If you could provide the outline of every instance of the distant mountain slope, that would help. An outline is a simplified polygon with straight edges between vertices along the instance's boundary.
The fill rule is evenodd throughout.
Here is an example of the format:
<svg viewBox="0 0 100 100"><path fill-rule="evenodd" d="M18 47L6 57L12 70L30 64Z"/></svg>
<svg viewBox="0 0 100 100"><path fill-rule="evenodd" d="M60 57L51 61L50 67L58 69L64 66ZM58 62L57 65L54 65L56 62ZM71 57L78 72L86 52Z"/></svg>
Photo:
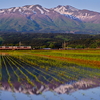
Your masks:
<svg viewBox="0 0 100 100"><path fill-rule="evenodd" d="M80 19L81 20L85 22L98 23L100 23L100 13L92 11L87 10L83 9L85 10L80 10L68 5L66 6L58 6L52 9L55 11L56 11L61 14L65 14L68 15L73 16Z"/></svg>
<svg viewBox="0 0 100 100"><path fill-rule="evenodd" d="M54 33L61 32L67 33L69 32L73 33L78 32L84 32L95 33L99 33L100 31L100 13L87 10L80 10L75 8L71 6L58 6L54 8L50 9L45 8L40 5L25 5L27 6L19 7L14 7L7 9L1 9L0 12L0 31L9 31L26 32L40 32L44 33L49 32L56 32Z"/></svg>

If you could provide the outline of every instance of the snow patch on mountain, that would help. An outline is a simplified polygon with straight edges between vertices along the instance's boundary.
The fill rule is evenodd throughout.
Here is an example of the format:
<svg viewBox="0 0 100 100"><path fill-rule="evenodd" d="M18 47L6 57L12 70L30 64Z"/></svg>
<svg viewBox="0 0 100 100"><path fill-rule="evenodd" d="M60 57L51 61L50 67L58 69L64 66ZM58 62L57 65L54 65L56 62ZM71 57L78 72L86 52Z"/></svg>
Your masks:
<svg viewBox="0 0 100 100"><path fill-rule="evenodd" d="M72 11L76 11L80 10L75 8L71 6L66 5L68 6L59 6L53 9L56 11L62 14L66 14L66 12L70 11L68 10Z"/></svg>
<svg viewBox="0 0 100 100"><path fill-rule="evenodd" d="M37 6L36 8L42 13L40 14L44 14L44 11L40 8Z"/></svg>
<svg viewBox="0 0 100 100"><path fill-rule="evenodd" d="M19 7L14 7L16 8L12 11L15 12L17 10L19 10Z"/></svg>
<svg viewBox="0 0 100 100"><path fill-rule="evenodd" d="M22 7L23 10L27 10L28 8L24 6L25 7Z"/></svg>
<svg viewBox="0 0 100 100"><path fill-rule="evenodd" d="M71 19L76 20L81 22L81 19L78 18L74 16L66 14L61 14Z"/></svg>
<svg viewBox="0 0 100 100"><path fill-rule="evenodd" d="M66 11L68 10L64 7L60 7L62 8L56 8L53 10L61 14L73 15L72 14L74 13L72 12Z"/></svg>
<svg viewBox="0 0 100 100"><path fill-rule="evenodd" d="M64 14L65 10L68 10L63 6L59 8L55 8L54 11L56 11L61 14Z"/></svg>
<svg viewBox="0 0 100 100"><path fill-rule="evenodd" d="M20 10L19 8L19 12L22 12L21 8Z"/></svg>
<svg viewBox="0 0 100 100"><path fill-rule="evenodd" d="M30 9L35 6L33 5L32 5L28 8Z"/></svg>
<svg viewBox="0 0 100 100"><path fill-rule="evenodd" d="M4 13L6 11L4 10L0 10L0 13Z"/></svg>
<svg viewBox="0 0 100 100"><path fill-rule="evenodd" d="M11 8L7 10L9 11L7 12L11 12L13 9L13 8Z"/></svg>
<svg viewBox="0 0 100 100"><path fill-rule="evenodd" d="M75 16L80 19L91 19L95 17L95 15L90 16L92 15L89 16L85 15L86 16L80 15Z"/></svg>
<svg viewBox="0 0 100 100"><path fill-rule="evenodd" d="M43 7L42 8L47 12L51 12L49 10Z"/></svg>

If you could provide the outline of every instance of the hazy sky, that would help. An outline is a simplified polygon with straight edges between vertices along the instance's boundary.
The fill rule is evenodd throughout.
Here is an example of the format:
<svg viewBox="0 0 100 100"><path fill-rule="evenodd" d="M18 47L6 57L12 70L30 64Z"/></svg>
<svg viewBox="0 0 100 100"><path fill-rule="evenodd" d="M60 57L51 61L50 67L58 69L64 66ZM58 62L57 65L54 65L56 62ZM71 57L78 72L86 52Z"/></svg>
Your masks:
<svg viewBox="0 0 100 100"><path fill-rule="evenodd" d="M42 5L42 6L47 8L51 8L55 7L59 5L70 5L76 8L81 9L86 9L100 12L100 0L0 0L0 9L5 8L15 7L19 7L20 5L20 7L26 5L33 5L38 4Z"/></svg>

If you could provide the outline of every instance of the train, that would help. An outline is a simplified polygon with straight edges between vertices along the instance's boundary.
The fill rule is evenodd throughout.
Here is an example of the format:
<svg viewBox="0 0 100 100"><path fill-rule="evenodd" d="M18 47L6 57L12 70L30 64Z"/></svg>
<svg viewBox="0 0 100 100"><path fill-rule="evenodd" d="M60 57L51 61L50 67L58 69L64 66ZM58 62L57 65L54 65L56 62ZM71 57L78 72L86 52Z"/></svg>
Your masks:
<svg viewBox="0 0 100 100"><path fill-rule="evenodd" d="M33 48L30 46L0 46L0 50L31 50Z"/></svg>

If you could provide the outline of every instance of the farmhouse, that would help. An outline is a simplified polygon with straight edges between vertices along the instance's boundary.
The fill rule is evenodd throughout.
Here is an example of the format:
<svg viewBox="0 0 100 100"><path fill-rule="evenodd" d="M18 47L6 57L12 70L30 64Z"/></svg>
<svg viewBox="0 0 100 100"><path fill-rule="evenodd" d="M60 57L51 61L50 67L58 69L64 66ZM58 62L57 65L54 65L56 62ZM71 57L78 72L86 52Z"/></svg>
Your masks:
<svg viewBox="0 0 100 100"><path fill-rule="evenodd" d="M0 46L0 50L31 50L32 49L31 46Z"/></svg>

